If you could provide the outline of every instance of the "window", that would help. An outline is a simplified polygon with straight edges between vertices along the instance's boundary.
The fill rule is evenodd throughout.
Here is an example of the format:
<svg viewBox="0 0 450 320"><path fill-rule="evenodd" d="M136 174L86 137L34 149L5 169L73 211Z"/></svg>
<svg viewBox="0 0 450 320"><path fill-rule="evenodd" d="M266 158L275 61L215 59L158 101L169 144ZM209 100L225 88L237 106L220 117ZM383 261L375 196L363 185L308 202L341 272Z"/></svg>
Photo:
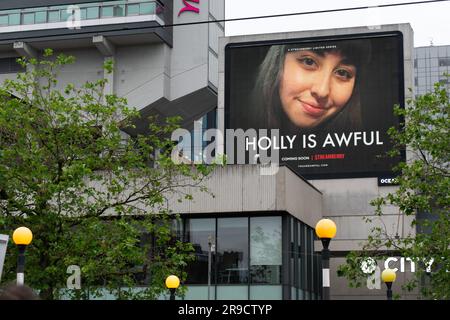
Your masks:
<svg viewBox="0 0 450 320"><path fill-rule="evenodd" d="M24 71L24 70L20 64L15 60L18 58L14 57L11 57L13 58L1 58L0 61L0 74L13 73Z"/></svg>
<svg viewBox="0 0 450 320"><path fill-rule="evenodd" d="M439 58L439 65L440 67L445 66L450 66L450 58Z"/></svg>
<svg viewBox="0 0 450 320"><path fill-rule="evenodd" d="M114 8L114 16L116 17L120 17L125 15L125 5L115 5Z"/></svg>
<svg viewBox="0 0 450 320"><path fill-rule="evenodd" d="M127 9L127 15L138 15L139 13L139 4L128 4Z"/></svg>
<svg viewBox="0 0 450 320"><path fill-rule="evenodd" d="M106 6L101 8L101 16L102 18L113 17L114 15L114 7L112 6Z"/></svg>
<svg viewBox="0 0 450 320"><path fill-rule="evenodd" d="M60 11L61 17L61 21L69 21L69 17L70 19L73 15L74 14L72 10L69 10L68 12L67 8L65 8Z"/></svg>
<svg viewBox="0 0 450 320"><path fill-rule="evenodd" d="M140 6L140 12L138 12L142 15L147 14L152 14L156 11L154 10L155 4L153 3L141 3Z"/></svg>
<svg viewBox="0 0 450 320"><path fill-rule="evenodd" d="M45 11L40 11L35 13L35 23L46 23L47 19L47 12Z"/></svg>
<svg viewBox="0 0 450 320"><path fill-rule="evenodd" d="M0 26L7 26L8 24L8 19L9 21L8 17L10 16L6 15L0 15Z"/></svg>
<svg viewBox="0 0 450 320"><path fill-rule="evenodd" d="M219 218L217 221L217 250L216 254L218 275L217 284L231 284L248 283L248 218Z"/></svg>
<svg viewBox="0 0 450 320"><path fill-rule="evenodd" d="M270 284L281 284L282 251L282 240L281 236L282 232L281 221L281 217L254 217L250 219L250 259L251 281L253 283Z"/></svg>
<svg viewBox="0 0 450 320"><path fill-rule="evenodd" d="M191 242L194 248L196 257L195 261L189 263L187 270L188 277L185 283L192 284L204 284L208 283L208 255L209 251L208 244L208 236L215 240L215 218L207 218L205 219L188 219L186 222L186 241ZM211 254L212 261L215 255ZM213 276L211 281L213 284Z"/></svg>
<svg viewBox="0 0 450 320"><path fill-rule="evenodd" d="M23 24L34 24L35 22L35 14L32 12L28 13L24 13L23 16Z"/></svg>
<svg viewBox="0 0 450 320"><path fill-rule="evenodd" d="M53 10L48 12L48 22L59 22L60 20L60 11L58 10Z"/></svg>
<svg viewBox="0 0 450 320"><path fill-rule="evenodd" d="M87 19L98 19L99 17L99 7L91 7L87 8Z"/></svg>

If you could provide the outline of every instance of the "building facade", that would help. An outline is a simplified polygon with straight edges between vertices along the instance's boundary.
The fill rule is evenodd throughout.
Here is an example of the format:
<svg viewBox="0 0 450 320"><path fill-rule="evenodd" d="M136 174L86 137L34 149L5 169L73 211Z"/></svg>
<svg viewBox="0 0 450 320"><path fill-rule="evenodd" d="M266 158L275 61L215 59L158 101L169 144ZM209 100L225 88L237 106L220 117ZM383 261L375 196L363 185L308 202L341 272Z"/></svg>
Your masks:
<svg viewBox="0 0 450 320"><path fill-rule="evenodd" d="M443 74L450 74L450 45L445 46L431 46L414 48L414 86L416 95L421 95L433 91L435 83L440 83L450 90L449 78Z"/></svg>
<svg viewBox="0 0 450 320"><path fill-rule="evenodd" d="M180 0L149 1L145 0L95 1L83 0L8 0L0 2L0 81L13 77L22 70L14 61L19 56L39 57L46 48L76 56L77 62L62 69L59 86L63 88L69 81L77 85L107 77L109 83L104 92L127 98L129 105L138 109L145 118L150 115L162 117L178 115L183 117L182 126L196 135L211 127L225 132L225 46L234 43L250 43L256 41L367 34L375 31L365 27L233 37L225 38L223 22L197 23L224 19L224 2L217 0L184 1ZM229 165L215 170L205 185L216 196L194 192L194 201L187 203L170 202L170 209L183 216L177 231L182 239L192 242L196 250L197 260L189 266L186 299L290 299L299 300L322 299L322 274L320 256L321 245L314 233L314 225L325 216L337 223L337 237L331 241L331 299L385 299L385 290L379 285L355 289L349 288L345 280L337 277L336 271L348 251L361 249L361 241L367 238L370 227L384 225L403 236L415 231L406 220L399 220L398 208L386 208L387 215L380 220L376 218L369 201L394 190L395 186L380 186L376 177L321 179L305 179L286 166L281 166L275 174L261 175L262 165ZM383 32L401 31L404 41L403 52L404 88L413 87L413 36L409 24L381 26ZM397 291L410 274L400 265L401 273L393 288ZM143 119L129 135L145 133L148 123ZM106 75L102 67L106 59L114 59L114 71ZM203 143L193 148L193 160L202 160ZM223 139L217 138L217 154L224 154L225 146ZM440 46L438 65L442 62L448 70L447 58L442 55ZM416 53L418 66L422 66L422 52L420 47ZM368 226L363 219L374 218L374 224ZM402 263L400 259L388 262L389 266ZM422 72L419 67L417 75L419 81ZM403 96L410 97L406 88Z"/></svg>

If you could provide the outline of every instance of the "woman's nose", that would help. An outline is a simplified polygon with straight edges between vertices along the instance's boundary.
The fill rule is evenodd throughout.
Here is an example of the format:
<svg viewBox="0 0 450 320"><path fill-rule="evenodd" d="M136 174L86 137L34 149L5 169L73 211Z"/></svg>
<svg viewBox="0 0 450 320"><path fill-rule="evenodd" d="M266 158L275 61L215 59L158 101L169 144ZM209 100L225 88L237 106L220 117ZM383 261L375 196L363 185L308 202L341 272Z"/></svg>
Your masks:
<svg viewBox="0 0 450 320"><path fill-rule="evenodd" d="M315 80L311 88L311 93L313 97L319 100L327 99L330 93L330 76L326 74L318 74L318 76Z"/></svg>

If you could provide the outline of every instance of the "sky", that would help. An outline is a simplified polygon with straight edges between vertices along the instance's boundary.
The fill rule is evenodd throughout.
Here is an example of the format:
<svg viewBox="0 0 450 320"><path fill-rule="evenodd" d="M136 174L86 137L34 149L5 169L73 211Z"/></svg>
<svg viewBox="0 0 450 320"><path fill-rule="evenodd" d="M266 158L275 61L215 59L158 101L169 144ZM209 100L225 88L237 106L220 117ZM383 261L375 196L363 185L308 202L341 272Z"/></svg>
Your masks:
<svg viewBox="0 0 450 320"><path fill-rule="evenodd" d="M251 20L226 23L225 36L295 31L312 30L334 28L340 28L360 26L374 26L383 24L404 23L410 23L414 32L414 47L434 45L450 45L450 1L383 8L373 8L360 10L341 12L325 13ZM377 5L399 3L415 2L419 0L315 0L311 1L299 0L225 0L225 9L226 19L313 11L368 6L372 7Z"/></svg>

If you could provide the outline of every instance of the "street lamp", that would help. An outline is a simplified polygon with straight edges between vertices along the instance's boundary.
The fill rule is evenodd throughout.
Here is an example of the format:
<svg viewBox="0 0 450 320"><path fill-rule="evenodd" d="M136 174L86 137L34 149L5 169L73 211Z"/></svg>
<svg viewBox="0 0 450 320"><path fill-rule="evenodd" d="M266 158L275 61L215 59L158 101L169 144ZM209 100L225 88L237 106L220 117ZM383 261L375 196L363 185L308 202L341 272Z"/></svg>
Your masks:
<svg viewBox="0 0 450 320"><path fill-rule="evenodd" d="M174 275L171 275L167 277L165 282L166 286L170 291L170 300L175 300L175 293L177 288L179 287L180 281L178 277Z"/></svg>
<svg viewBox="0 0 450 320"><path fill-rule="evenodd" d="M18 246L19 252L17 263L17 285L24 285L24 276L25 256L25 252L26 246L30 244L32 240L33 236L31 230L26 227L18 227L13 233L13 239L14 243Z"/></svg>
<svg viewBox="0 0 450 320"><path fill-rule="evenodd" d="M322 255L322 262L323 266L322 270L323 294L323 300L330 300L330 280L329 263L330 253L328 248L330 243L331 239L335 237L336 233L336 224L332 220L328 219L321 219L316 225L315 230L317 235L320 239L322 243L323 247L321 255Z"/></svg>
<svg viewBox="0 0 450 320"><path fill-rule="evenodd" d="M396 274L394 270L390 269L385 269L382 273L381 275L382 281L386 283L387 289L387 300L392 300L392 284L396 279Z"/></svg>

